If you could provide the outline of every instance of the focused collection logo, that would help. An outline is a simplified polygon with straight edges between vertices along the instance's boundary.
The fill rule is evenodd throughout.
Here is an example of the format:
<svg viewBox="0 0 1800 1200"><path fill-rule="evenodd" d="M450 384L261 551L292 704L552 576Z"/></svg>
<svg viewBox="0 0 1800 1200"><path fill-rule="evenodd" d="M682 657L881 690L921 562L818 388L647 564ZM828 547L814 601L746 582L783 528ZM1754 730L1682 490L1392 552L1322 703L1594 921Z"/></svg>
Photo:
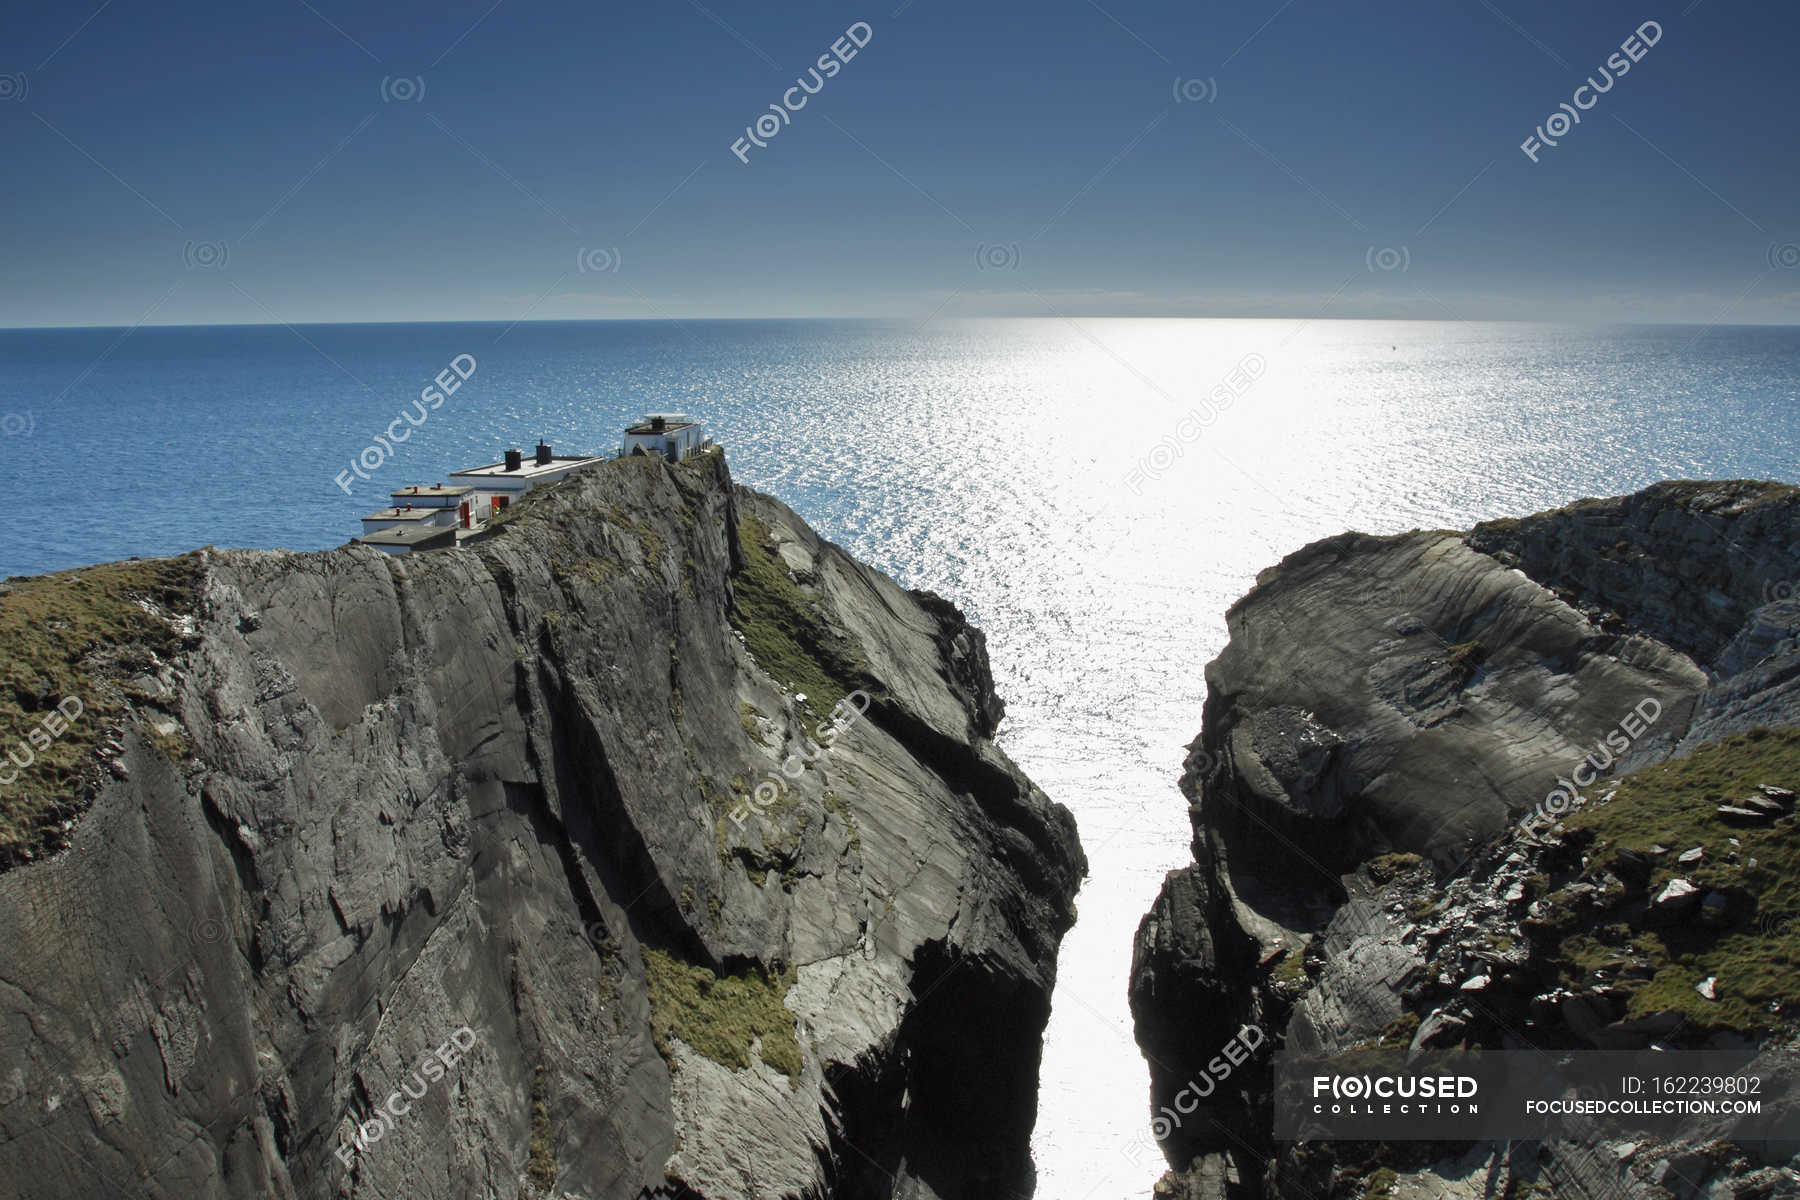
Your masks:
<svg viewBox="0 0 1800 1200"><path fill-rule="evenodd" d="M1313 1113L1321 1115L1397 1115L1478 1113L1479 1080L1469 1075L1315 1075L1312 1080Z"/></svg>

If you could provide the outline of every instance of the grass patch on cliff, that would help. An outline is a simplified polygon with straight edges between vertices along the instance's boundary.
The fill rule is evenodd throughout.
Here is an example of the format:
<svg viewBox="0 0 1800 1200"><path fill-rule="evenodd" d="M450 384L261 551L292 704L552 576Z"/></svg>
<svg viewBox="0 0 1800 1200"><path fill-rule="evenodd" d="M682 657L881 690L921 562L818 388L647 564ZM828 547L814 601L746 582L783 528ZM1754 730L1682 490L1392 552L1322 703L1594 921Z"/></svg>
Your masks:
<svg viewBox="0 0 1800 1200"><path fill-rule="evenodd" d="M528 1178L541 1192L550 1193L554 1188L557 1176L552 1126L549 1118L544 1066L540 1063L535 1068L531 1099L531 1130L529 1147Z"/></svg>
<svg viewBox="0 0 1800 1200"><path fill-rule="evenodd" d="M177 558L128 561L12 581L0 586L0 779L17 772L17 780L0 785L0 862L43 840L75 808L82 785L82 773L107 730L123 716L131 699L125 682L133 675L152 671L155 658L176 654L183 640L167 619L193 609L201 560L197 554ZM68 697L80 703L79 715L52 739L43 722Z"/></svg>
<svg viewBox="0 0 1800 1200"><path fill-rule="evenodd" d="M1579 809L1564 819L1564 828L1593 840L1586 852L1593 862L1605 862L1615 851L1666 848L1655 859L1648 892L1654 897L1672 877L1684 877L1701 889L1753 899L1753 911L1738 903L1728 924L1709 926L1697 916L1672 926L1599 932L1600 938L1573 936L1562 944L1563 958L1577 967L1607 953L1631 955L1654 971L1650 979L1636 983L1627 1011L1630 1017L1675 1010L1703 1028L1768 1029L1795 1015L1795 998L1800 996L1800 817L1791 813L1764 827L1733 828L1719 819L1715 807L1752 794L1760 784L1800 789L1800 729L1759 729L1716 741L1685 757L1626 776L1612 801ZM1695 846L1703 847L1706 856L1697 866L1680 867L1675 856ZM1716 977L1717 1001L1707 1001L1694 988L1710 975Z"/></svg>
<svg viewBox="0 0 1800 1200"><path fill-rule="evenodd" d="M653 571L660 570L663 554L663 541L661 533L647 521L638 519L619 507L611 507L603 511L608 521L628 531L636 538L644 566Z"/></svg>
<svg viewBox="0 0 1800 1200"><path fill-rule="evenodd" d="M706 1058L737 1070L751 1067L751 1045L760 1039L760 1055L764 1063L793 1079L802 1071L802 1055L795 1033L794 1016L782 1003L795 981L792 969L781 973L751 967L740 973L719 975L704 967L692 965L659 950L646 948L645 953L654 1041L666 1059L671 1055L669 1040L675 1037Z"/></svg>
<svg viewBox="0 0 1800 1200"><path fill-rule="evenodd" d="M1370 860L1366 866L1367 873L1377 884L1385 884L1419 867L1423 861L1422 857L1416 853L1397 852L1380 855Z"/></svg>
<svg viewBox="0 0 1800 1200"><path fill-rule="evenodd" d="M792 579L772 539L768 525L747 510L741 515L738 533L745 566L733 577L732 624L743 636L758 665L790 691L805 694L810 717L819 721L851 692L867 684L867 673L857 646L828 628L813 598Z"/></svg>
<svg viewBox="0 0 1800 1200"><path fill-rule="evenodd" d="M1481 642L1477 640L1465 642L1451 647L1446 651L1446 662L1458 678L1460 684L1466 684L1474 675L1489 656L1489 652Z"/></svg>
<svg viewBox="0 0 1800 1200"><path fill-rule="evenodd" d="M1305 944L1295 947L1289 947L1271 969L1270 978L1275 987L1291 997L1297 997L1309 987L1311 982L1304 963Z"/></svg>
<svg viewBox="0 0 1800 1200"><path fill-rule="evenodd" d="M1363 1194L1364 1200L1378 1200L1392 1195L1398 1181L1398 1175L1392 1168L1379 1167L1366 1178Z"/></svg>
<svg viewBox="0 0 1800 1200"><path fill-rule="evenodd" d="M850 846L860 855L862 848L860 829L852 806L833 790L827 788L823 793L823 805L827 813L837 816L846 828Z"/></svg>

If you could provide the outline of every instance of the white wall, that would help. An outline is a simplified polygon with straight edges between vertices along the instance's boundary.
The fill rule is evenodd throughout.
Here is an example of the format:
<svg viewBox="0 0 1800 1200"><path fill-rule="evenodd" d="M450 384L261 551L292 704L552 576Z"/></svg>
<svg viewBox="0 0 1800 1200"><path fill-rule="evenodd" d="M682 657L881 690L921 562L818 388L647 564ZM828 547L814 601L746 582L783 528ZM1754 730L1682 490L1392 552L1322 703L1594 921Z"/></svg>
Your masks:
<svg viewBox="0 0 1800 1200"><path fill-rule="evenodd" d="M454 511L460 501L459 498L426 496L403 495L392 498L391 506L400 507L410 504L415 508L446 507Z"/></svg>
<svg viewBox="0 0 1800 1200"><path fill-rule="evenodd" d="M421 524L440 527L447 527L457 523L457 511L453 508L434 508L423 521L402 521L389 518L381 519L362 518L363 533L368 533L398 525L413 527Z"/></svg>
<svg viewBox="0 0 1800 1200"><path fill-rule="evenodd" d="M679 456L684 457L698 450L704 441L704 431L701 425L695 424L683 429L668 433L646 434L626 434L623 445L624 453L629 456L634 449L641 446L646 453L666 458L670 445L674 447Z"/></svg>

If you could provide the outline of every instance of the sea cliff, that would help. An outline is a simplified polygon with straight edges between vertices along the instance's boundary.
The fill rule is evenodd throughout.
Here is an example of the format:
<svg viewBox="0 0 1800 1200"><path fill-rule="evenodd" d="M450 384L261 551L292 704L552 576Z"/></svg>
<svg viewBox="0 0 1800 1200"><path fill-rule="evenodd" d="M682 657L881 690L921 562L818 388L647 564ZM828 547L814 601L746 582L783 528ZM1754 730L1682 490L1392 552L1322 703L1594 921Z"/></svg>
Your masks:
<svg viewBox="0 0 1800 1200"><path fill-rule="evenodd" d="M22 743L66 695L84 706L6 793L0 889L0 1191L12 1196L293 1197L966 1197L1028 1192L1037 1067L1060 942L1085 865L1072 823L993 744L1000 713L981 636L947 600L902 588L821 539L776 499L736 486L717 451L674 465L647 456L608 463L525 498L487 536L459 549L391 558L363 546L309 554L220 550L10 582L0 599L8 646L0 734Z"/></svg>
<svg viewBox="0 0 1800 1200"><path fill-rule="evenodd" d="M1130 988L1138 1039L1152 1068L1152 1117L1171 1168L1160 1194L1179 1198L1794 1196L1800 1145L1701 1137L1616 1146L1573 1137L1534 1143L1277 1143L1272 1136L1270 1058L1278 1047L1330 1054L1361 1047L1606 1048L1757 1046L1793 1061L1800 990L1800 829L1791 790L1800 786L1800 491L1779 484L1674 483L1471 530L1337 536L1304 548L1266 571L1228 614L1229 645L1206 669L1208 700L1180 782L1191 813L1193 865L1171 873L1137 933ZM1220 1082L1206 1065L1248 1028L1265 1049Z"/></svg>

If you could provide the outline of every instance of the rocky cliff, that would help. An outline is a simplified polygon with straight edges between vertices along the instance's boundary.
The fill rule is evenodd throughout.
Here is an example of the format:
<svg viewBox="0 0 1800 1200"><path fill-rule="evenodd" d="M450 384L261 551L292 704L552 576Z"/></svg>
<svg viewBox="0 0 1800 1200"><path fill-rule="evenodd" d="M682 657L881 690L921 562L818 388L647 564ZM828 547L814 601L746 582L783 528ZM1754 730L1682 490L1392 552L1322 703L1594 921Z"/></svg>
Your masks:
<svg viewBox="0 0 1800 1200"><path fill-rule="evenodd" d="M1637 494L1456 532L1331 537L1266 570L1228 615L1229 645L1206 669L1208 701L1181 780L1192 813L1194 865L1171 873L1136 938L1130 993L1139 1042L1151 1064L1153 1125L1173 1168L1161 1192L1186 1197L1488 1196L1626 1197L1796 1195L1800 1143L1599 1146L1573 1137L1540 1145L1282 1144L1271 1139L1270 1047L1333 1053L1354 1047L1623 1048L1752 1044L1793 1051L1800 1014L1800 828L1790 790L1800 785L1800 491L1783 485L1666 483ZM1248 1026L1265 1035L1263 1053L1232 1073L1206 1068Z"/></svg>
<svg viewBox="0 0 1800 1200"><path fill-rule="evenodd" d="M0 596L1 736L23 750L46 717L58 727L6 790L0 901L0 1197L965 1197L1028 1193L1037 1064L1060 940L1084 864L1072 824L993 744L999 715L981 637L946 600L902 589L819 538L778 501L733 485L717 452L674 466L652 457L614 461L526 498L492 534L459 550L392 558L359 546L324 553L216 552L11 582ZM51 716L65 696L79 698L75 720Z"/></svg>

